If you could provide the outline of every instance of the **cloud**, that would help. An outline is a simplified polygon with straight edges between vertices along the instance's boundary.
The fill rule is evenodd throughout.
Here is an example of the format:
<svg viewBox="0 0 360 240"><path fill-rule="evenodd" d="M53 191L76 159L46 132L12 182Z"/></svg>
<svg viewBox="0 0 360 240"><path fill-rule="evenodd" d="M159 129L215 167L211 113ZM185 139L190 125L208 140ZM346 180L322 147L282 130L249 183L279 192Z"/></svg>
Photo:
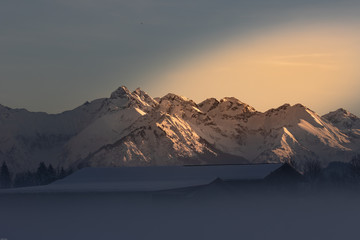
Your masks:
<svg viewBox="0 0 360 240"><path fill-rule="evenodd" d="M334 69L332 70L338 69L338 68L337 64L333 60L340 56L336 55L338 54L330 53L305 53L301 54L285 55L271 57L271 60L265 61L263 63L278 65L289 66L307 67L324 68L329 70L330 69ZM333 63L328 63L331 62Z"/></svg>
<svg viewBox="0 0 360 240"><path fill-rule="evenodd" d="M301 54L291 55L279 56L275 56L274 59L291 59L308 58L317 58L330 57L334 57L335 54L331 53L308 53L306 54Z"/></svg>
<svg viewBox="0 0 360 240"><path fill-rule="evenodd" d="M325 64L317 63L313 63L299 62L295 62L277 61L269 61L264 63L279 65L288 66L292 66L309 67L323 68L330 69L337 69L336 65Z"/></svg>

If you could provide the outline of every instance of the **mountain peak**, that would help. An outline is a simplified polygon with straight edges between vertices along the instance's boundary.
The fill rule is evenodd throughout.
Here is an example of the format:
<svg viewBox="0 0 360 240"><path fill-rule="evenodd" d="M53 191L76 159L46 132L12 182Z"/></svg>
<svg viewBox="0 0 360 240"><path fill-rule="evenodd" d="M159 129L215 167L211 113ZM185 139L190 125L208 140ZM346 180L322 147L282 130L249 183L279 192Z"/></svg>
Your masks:
<svg viewBox="0 0 360 240"><path fill-rule="evenodd" d="M149 105L149 106L154 107L158 104L156 100L155 100L144 91L142 90L138 87L137 89L132 92L132 94L134 97L138 97L139 99L140 100L144 102Z"/></svg>
<svg viewBox="0 0 360 240"><path fill-rule="evenodd" d="M191 101L191 100L185 97L178 95L177 95L173 93L170 93L166 94L163 98L162 96L161 100L167 99L165 100L171 100L186 101Z"/></svg>
<svg viewBox="0 0 360 240"><path fill-rule="evenodd" d="M125 96L130 94L130 91L124 86L119 87L118 89L111 93L111 97L109 97L113 99L116 98L123 98Z"/></svg>
<svg viewBox="0 0 360 240"><path fill-rule="evenodd" d="M340 108L335 111L334 112L334 113L339 114L343 114L347 116L354 115L350 113L350 112L343 108Z"/></svg>
<svg viewBox="0 0 360 240"><path fill-rule="evenodd" d="M218 106L219 102L216 98L209 98L200 103L198 105L201 111L205 112L209 112L210 111Z"/></svg>
<svg viewBox="0 0 360 240"><path fill-rule="evenodd" d="M288 110L293 110L297 111L302 110L306 110L307 108L303 105L299 103L291 106L289 103L286 103L276 108L272 108L266 111L265 114L270 114L276 112Z"/></svg>
<svg viewBox="0 0 360 240"><path fill-rule="evenodd" d="M225 97L221 99L220 102L220 103L225 102L229 102L233 103L242 104L240 105L245 104L238 99L234 97Z"/></svg>
<svg viewBox="0 0 360 240"><path fill-rule="evenodd" d="M234 97L225 97L218 101L217 99L213 98L209 98L199 104L199 109L205 113L208 113L211 117L220 116L227 119L230 118L235 118L240 119L246 118L251 116L257 112L254 108L247 104L242 102L238 99Z"/></svg>
<svg viewBox="0 0 360 240"><path fill-rule="evenodd" d="M306 109L307 107L300 103L296 103L298 104L293 105L293 107L302 108Z"/></svg>
<svg viewBox="0 0 360 240"><path fill-rule="evenodd" d="M146 97L150 97L146 92L142 90L138 87L139 88L137 88L131 93L134 95L136 95L140 97L140 98L144 98L146 95Z"/></svg>
<svg viewBox="0 0 360 240"><path fill-rule="evenodd" d="M340 108L335 111L329 112L329 113L324 115L323 117L327 118L336 119L345 118L356 119L360 119L357 116L351 113L350 112L343 108Z"/></svg>
<svg viewBox="0 0 360 240"><path fill-rule="evenodd" d="M335 111L330 112L327 114L323 115L323 117L336 126L340 129L346 129L359 128L360 126L360 118L359 118L355 115L351 113L345 109L341 108L340 108Z"/></svg>
<svg viewBox="0 0 360 240"><path fill-rule="evenodd" d="M142 96L143 91L139 88L141 87L139 87L135 89L133 93L134 93L140 96L141 94Z"/></svg>
<svg viewBox="0 0 360 240"><path fill-rule="evenodd" d="M241 113L241 114L246 113L254 113L256 112L255 108L254 108L247 104L242 102L238 99L234 97L226 97L222 99L221 99L219 103L217 108L222 112L226 112L231 115ZM231 114L229 113L232 112Z"/></svg>

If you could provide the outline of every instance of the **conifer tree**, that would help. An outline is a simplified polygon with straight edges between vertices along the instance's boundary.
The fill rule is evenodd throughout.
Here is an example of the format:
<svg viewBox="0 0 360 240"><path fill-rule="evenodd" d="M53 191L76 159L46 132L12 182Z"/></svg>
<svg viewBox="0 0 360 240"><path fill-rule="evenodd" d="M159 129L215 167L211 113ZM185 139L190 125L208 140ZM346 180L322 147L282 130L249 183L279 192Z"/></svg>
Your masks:
<svg viewBox="0 0 360 240"><path fill-rule="evenodd" d="M0 188L10 188L11 186L11 178L9 170L7 166L6 162L4 162L1 167L0 172Z"/></svg>

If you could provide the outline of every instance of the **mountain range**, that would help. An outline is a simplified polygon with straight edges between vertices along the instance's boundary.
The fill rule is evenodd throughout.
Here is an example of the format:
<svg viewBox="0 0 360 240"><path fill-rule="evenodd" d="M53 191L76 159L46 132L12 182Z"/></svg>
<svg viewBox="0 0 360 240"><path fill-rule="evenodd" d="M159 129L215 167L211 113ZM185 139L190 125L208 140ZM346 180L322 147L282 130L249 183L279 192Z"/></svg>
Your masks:
<svg viewBox="0 0 360 240"><path fill-rule="evenodd" d="M308 161L318 161L324 166L333 161L349 161L355 154L360 152L360 118L341 108L322 117L310 109L300 104L293 105L285 104L277 108L261 112L233 97L226 97L219 100L211 98L199 103L178 95L170 93L161 98L153 98L139 88L132 92L122 85L108 97L87 102L75 109L58 114L50 114L39 112L30 112L24 109L13 109L0 105L0 163L5 162L13 172L35 171L41 161L58 169L77 169L88 166L99 167L179 165L225 164L248 164L290 162L300 169Z"/></svg>

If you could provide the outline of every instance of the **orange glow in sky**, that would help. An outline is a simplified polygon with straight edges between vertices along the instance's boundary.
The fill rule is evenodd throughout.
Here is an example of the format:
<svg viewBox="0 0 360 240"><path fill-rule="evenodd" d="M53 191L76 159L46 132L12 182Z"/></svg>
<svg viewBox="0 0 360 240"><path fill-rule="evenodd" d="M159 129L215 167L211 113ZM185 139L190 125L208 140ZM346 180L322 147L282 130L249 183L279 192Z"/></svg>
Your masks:
<svg viewBox="0 0 360 240"><path fill-rule="evenodd" d="M360 34L356 34L351 27L347 29L339 26L326 27L318 25L313 27L308 25L274 30L253 36L246 40L238 41L235 37L201 53L197 53L185 62L172 67L166 72L157 76L158 82L165 89L176 89L176 93L186 96L198 102L210 97L221 98L227 96L234 96L262 111L288 103L292 104L301 103L322 114L340 107L345 106L347 102L354 102L354 97L358 97L359 81L360 72L358 67L360 52L359 46Z"/></svg>

